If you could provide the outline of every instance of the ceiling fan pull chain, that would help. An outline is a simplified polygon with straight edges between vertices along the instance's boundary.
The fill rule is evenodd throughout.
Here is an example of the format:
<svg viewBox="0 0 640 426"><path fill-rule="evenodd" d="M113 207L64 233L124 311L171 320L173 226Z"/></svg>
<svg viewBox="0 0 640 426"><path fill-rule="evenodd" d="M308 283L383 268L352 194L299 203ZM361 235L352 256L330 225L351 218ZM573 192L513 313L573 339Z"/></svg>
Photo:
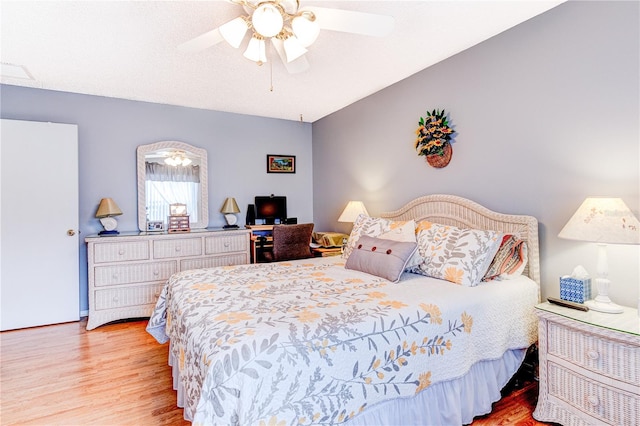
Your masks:
<svg viewBox="0 0 640 426"><path fill-rule="evenodd" d="M273 62L269 57L268 64L269 62L270 74L270 92L272 92L274 91L273 82ZM270 56L270 52L268 52L267 55Z"/></svg>

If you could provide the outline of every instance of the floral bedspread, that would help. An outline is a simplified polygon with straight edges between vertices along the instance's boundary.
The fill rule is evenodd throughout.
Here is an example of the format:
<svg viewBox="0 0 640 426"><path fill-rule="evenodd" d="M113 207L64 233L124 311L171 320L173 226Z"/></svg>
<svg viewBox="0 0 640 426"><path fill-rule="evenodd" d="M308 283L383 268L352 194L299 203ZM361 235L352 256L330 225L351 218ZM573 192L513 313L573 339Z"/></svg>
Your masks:
<svg viewBox="0 0 640 426"><path fill-rule="evenodd" d="M434 383L463 376L478 360L499 358L506 349L527 347L536 340L536 324L533 307L537 301L537 286L529 279L487 283L471 288L411 274L404 274L402 281L396 284L358 271L346 270L342 259L334 257L298 261L192 270L174 275L165 286L146 329L161 343L171 340L171 357L176 361L184 397L185 416L198 425L301 425L342 423L376 403L393 398L413 396Z"/></svg>

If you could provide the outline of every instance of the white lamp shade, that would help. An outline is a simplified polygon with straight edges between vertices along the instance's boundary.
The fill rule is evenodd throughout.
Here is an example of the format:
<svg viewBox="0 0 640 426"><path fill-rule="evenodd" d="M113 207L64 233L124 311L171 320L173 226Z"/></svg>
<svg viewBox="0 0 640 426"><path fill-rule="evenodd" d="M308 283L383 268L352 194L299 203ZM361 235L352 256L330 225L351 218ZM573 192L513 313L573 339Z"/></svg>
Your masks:
<svg viewBox="0 0 640 426"><path fill-rule="evenodd" d="M369 215L364 205L361 201L349 201L347 205L338 219L339 222L349 222L353 223L357 218L360 214Z"/></svg>
<svg viewBox="0 0 640 426"><path fill-rule="evenodd" d="M291 22L292 30L302 45L302 46L307 47L314 43L318 36L320 31L320 28L315 18L315 16L304 13L295 17Z"/></svg>
<svg viewBox="0 0 640 426"><path fill-rule="evenodd" d="M264 39L255 36L252 37L246 50L243 55L245 57L248 59L258 63L263 63L267 62L266 53L266 48Z"/></svg>
<svg viewBox="0 0 640 426"><path fill-rule="evenodd" d="M640 244L640 223L621 198L606 198L590 197L585 200L559 233L559 238L600 243L625 244Z"/></svg>
<svg viewBox="0 0 640 426"><path fill-rule="evenodd" d="M235 48L238 48L242 42L249 27L244 17L239 17L232 20L221 26L220 25L219 31L222 36L229 44Z"/></svg>
<svg viewBox="0 0 640 426"><path fill-rule="evenodd" d="M303 46L295 36L291 36L284 40L283 44L287 60L287 62L291 62L294 60L307 53L307 49Z"/></svg>
<svg viewBox="0 0 640 426"><path fill-rule="evenodd" d="M252 16L252 23L255 30L257 32L264 37L273 37L280 33L283 27L284 21L283 16L275 5L268 3L264 3L255 10Z"/></svg>

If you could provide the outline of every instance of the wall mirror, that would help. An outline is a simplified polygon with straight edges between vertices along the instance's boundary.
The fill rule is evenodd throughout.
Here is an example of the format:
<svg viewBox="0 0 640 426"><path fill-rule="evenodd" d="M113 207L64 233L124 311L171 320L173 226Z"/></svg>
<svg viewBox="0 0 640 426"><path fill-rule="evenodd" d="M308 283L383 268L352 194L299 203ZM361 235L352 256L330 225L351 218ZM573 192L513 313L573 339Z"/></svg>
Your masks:
<svg viewBox="0 0 640 426"><path fill-rule="evenodd" d="M185 204L190 223L190 228L195 229L208 227L208 206L207 151L182 142L174 141L164 141L151 144L142 145L137 148L138 208L138 223L140 231L148 231L147 223L161 221L166 224L170 211L170 204Z"/></svg>

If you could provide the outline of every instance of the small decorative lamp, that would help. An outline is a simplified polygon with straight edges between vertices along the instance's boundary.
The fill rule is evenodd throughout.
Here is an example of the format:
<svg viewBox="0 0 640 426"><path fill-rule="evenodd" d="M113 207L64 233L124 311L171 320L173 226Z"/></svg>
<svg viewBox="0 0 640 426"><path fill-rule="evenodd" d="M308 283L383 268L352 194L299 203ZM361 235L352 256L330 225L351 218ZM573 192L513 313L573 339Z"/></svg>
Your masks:
<svg viewBox="0 0 640 426"><path fill-rule="evenodd" d="M236 214L240 212L240 210L236 202L235 198L230 197L225 200L220 212L224 214L225 219L228 223L222 228L229 229L238 229Z"/></svg>
<svg viewBox="0 0 640 426"><path fill-rule="evenodd" d="M104 228L104 230L99 232L99 235L116 235L120 233L117 230L117 221L114 216L122 215L123 213L112 198L102 198L97 211L95 217L100 219L100 221Z"/></svg>
<svg viewBox="0 0 640 426"><path fill-rule="evenodd" d="M348 222L353 223L357 218L359 214L364 214L368 216L369 215L362 201L349 201L347 205L341 214L338 219L339 222Z"/></svg>
<svg viewBox="0 0 640 426"><path fill-rule="evenodd" d="M594 242L598 244L597 276L595 280L598 294L594 300L584 302L591 310L610 313L622 313L622 308L611 301L608 295L610 284L608 277L608 265L606 249L606 244L610 243L617 244L640 244L640 223L621 198L604 198L590 197L585 200L560 232L558 236L562 238L583 241Z"/></svg>

